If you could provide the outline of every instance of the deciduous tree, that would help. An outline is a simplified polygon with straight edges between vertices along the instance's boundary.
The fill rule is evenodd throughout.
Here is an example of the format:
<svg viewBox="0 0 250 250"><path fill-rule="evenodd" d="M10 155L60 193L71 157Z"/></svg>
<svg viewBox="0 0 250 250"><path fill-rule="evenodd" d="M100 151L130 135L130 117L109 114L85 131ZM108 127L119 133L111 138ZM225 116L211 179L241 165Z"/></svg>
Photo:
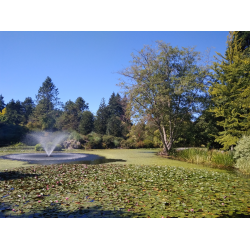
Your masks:
<svg viewBox="0 0 250 250"><path fill-rule="evenodd" d="M192 48L181 48L173 47L163 42L157 42L157 49L150 46L146 46L136 55L132 54L132 61L129 67L119 73L128 80L121 80L120 85L124 90L127 95L129 102L129 109L133 117L149 116L158 128L160 133L163 146L163 152L167 155L173 144L178 137L183 126L183 121L192 114L200 111L202 101L204 101L204 96L203 91L207 90L207 78L209 75L208 67L198 65L201 59L200 54Z"/></svg>

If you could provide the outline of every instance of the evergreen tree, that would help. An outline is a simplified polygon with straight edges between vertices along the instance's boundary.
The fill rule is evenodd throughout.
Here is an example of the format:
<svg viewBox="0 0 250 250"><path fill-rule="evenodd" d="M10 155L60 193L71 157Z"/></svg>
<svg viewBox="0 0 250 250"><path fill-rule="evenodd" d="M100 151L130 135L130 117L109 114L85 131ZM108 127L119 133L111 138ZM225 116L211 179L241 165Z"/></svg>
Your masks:
<svg viewBox="0 0 250 250"><path fill-rule="evenodd" d="M82 115L83 112L88 109L88 103L85 103L84 99L82 97L78 97L75 102L74 102L70 100L66 102L63 108L64 108L64 111L62 115L59 120L61 122L60 123L59 127L65 130L69 129L73 129L74 130L79 131L79 126Z"/></svg>
<svg viewBox="0 0 250 250"><path fill-rule="evenodd" d="M80 120L79 130L81 134L86 135L92 132L94 128L94 115L89 111L85 111L82 113L81 122Z"/></svg>
<svg viewBox="0 0 250 250"><path fill-rule="evenodd" d="M245 53L249 53L250 51L250 31L237 31L239 32L234 32L233 34L232 43L233 45L236 41L238 43L239 47L238 49L242 52L245 51Z"/></svg>
<svg viewBox="0 0 250 250"><path fill-rule="evenodd" d="M117 92L116 96L114 92L113 92L109 100L108 107L107 105L108 115L108 121L107 123L106 134L118 137L122 136L123 129L123 125L121 119L125 116L120 95Z"/></svg>
<svg viewBox="0 0 250 250"><path fill-rule="evenodd" d="M102 134L106 134L108 118L109 118L109 114L108 109L105 103L105 99L103 97L101 101L101 102L97 111L94 124L94 129L96 133Z"/></svg>
<svg viewBox="0 0 250 250"><path fill-rule="evenodd" d="M15 101L12 99L6 106L6 114L5 112L6 121L7 123L17 125L21 124L23 121L23 114L24 114L22 105L20 101L19 100Z"/></svg>
<svg viewBox="0 0 250 250"><path fill-rule="evenodd" d="M224 131L220 132L215 141L223 145L224 149L232 148L243 134L250 130L250 118L249 114L250 108L249 104L250 86L249 74L250 70L250 58L245 51L240 50L242 47L240 42L237 38L237 32L230 32L227 43L228 43L227 52L224 58L220 53L216 53L222 58L221 61L215 62L213 66L215 80L209 90L215 105L211 110L216 116L221 118L221 121L217 122L218 125L223 127Z"/></svg>
<svg viewBox="0 0 250 250"><path fill-rule="evenodd" d="M33 122L38 122L44 130L49 129L53 129L55 128L56 120L56 109L61 106L61 102L59 102L59 97L58 99L59 92L58 90L52 81L51 77L47 77L40 88L39 88L37 96L36 94L36 99L37 105L34 111Z"/></svg>
<svg viewBox="0 0 250 250"><path fill-rule="evenodd" d="M78 97L75 102L78 112L78 113L81 117L82 112L83 112L89 108L88 103L86 103L84 99L82 97Z"/></svg>
<svg viewBox="0 0 250 250"><path fill-rule="evenodd" d="M31 97L27 97L22 104L24 114L23 115L24 124L27 124L28 122L28 120L33 111L34 111L35 107L34 101L33 101Z"/></svg>
<svg viewBox="0 0 250 250"><path fill-rule="evenodd" d="M0 96L0 112L2 112L2 111L5 107L6 106L3 99L5 98L1 95Z"/></svg>

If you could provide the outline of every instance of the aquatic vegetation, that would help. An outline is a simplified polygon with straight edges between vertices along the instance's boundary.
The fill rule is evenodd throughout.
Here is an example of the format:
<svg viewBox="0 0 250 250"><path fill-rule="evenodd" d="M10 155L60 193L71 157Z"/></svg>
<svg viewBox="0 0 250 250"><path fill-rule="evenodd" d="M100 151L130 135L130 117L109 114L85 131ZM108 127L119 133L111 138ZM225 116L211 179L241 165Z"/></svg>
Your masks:
<svg viewBox="0 0 250 250"><path fill-rule="evenodd" d="M153 165L149 166L114 164L86 165L82 164L61 164L57 165L24 167L11 171L7 170L0 172L0 217L127 217L173 218L177 217L184 218L189 217L193 218L212 217L250 217L250 197L249 188L250 180L228 173L224 173L199 169Z"/></svg>

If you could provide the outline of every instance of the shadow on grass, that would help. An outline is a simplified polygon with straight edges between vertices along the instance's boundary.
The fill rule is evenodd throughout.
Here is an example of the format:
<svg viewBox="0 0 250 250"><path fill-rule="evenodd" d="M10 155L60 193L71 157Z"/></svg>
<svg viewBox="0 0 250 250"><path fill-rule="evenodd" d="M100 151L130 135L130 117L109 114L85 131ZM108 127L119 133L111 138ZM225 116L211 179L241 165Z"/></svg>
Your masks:
<svg viewBox="0 0 250 250"><path fill-rule="evenodd" d="M61 204L55 203L51 203L50 207L48 207L42 210L34 210L30 212L25 213L18 211L18 206L13 206L6 203L0 203L0 218L125 218L144 217L142 213L138 214L138 213L124 211L124 209L114 210L103 210L101 206L94 206L89 208L85 208L81 207L73 211L66 211L61 209Z"/></svg>
<svg viewBox="0 0 250 250"><path fill-rule="evenodd" d="M17 179L23 179L27 177L36 177L40 175L34 174L25 174L15 171L9 171L7 172L0 172L0 181L5 181Z"/></svg>

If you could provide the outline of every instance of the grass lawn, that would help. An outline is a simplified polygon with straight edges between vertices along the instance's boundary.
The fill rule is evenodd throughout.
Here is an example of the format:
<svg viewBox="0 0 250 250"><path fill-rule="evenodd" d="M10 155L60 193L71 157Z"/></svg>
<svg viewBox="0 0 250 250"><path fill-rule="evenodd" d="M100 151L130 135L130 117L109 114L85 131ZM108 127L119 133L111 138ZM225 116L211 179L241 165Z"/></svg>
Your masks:
<svg viewBox="0 0 250 250"><path fill-rule="evenodd" d="M156 218L179 217L183 218L188 217L250 217L250 197L249 188L250 180L222 170L211 169L196 165L162 158L155 155L158 150L126 150L112 149L110 150L74 150L73 152L97 154L110 159L121 159L126 162L95 165L73 164L63 164L44 166L34 165L28 166L18 161L14 166L15 161L0 160L0 166L4 163L8 170L0 170L0 217L120 217L146 217ZM6 150L0 154L6 154Z"/></svg>

